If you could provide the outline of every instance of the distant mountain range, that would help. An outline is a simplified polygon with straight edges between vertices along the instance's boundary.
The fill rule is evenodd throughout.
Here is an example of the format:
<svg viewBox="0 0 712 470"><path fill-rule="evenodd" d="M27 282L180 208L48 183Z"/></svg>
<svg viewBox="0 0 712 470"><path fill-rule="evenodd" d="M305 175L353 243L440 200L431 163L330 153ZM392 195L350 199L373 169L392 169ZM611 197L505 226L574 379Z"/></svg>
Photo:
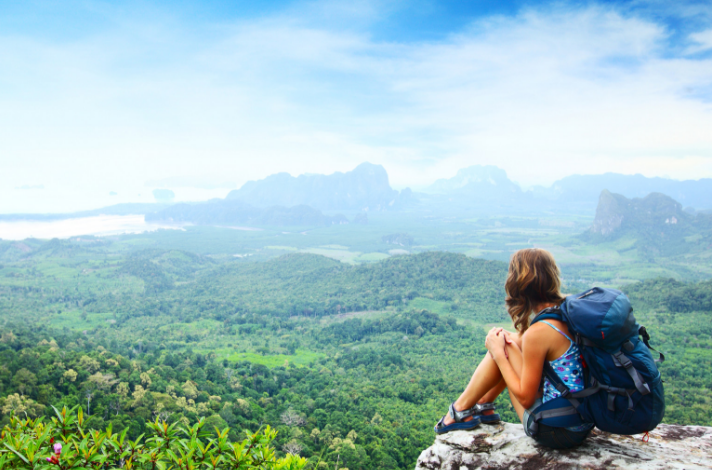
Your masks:
<svg viewBox="0 0 712 470"><path fill-rule="evenodd" d="M343 210L378 211L393 208L402 198L398 191L391 188L386 170L380 165L362 163L353 170L345 173L337 172L330 175L301 175L295 178L287 173L277 173L261 180L247 182L240 189L231 191L227 196L226 200L238 200L254 206L264 207L277 205L289 207L303 204L322 210ZM402 196L406 198L410 191L404 191Z"/></svg>
<svg viewBox="0 0 712 470"><path fill-rule="evenodd" d="M514 210L536 211L547 210L572 210L577 212L594 211L601 190L606 190L629 198L642 197L654 192L663 193L682 203L686 207L691 207L698 210L712 209L712 179L707 179L680 181L656 177L649 178L639 174L631 175L608 173L597 175L572 175L556 181L549 187L536 186L530 190L524 191L507 177L506 172L498 167L477 165L459 170L453 178L441 179L423 190L423 193L439 198L446 197L450 203L469 204L473 206L495 204L500 207L510 207Z"/></svg>
<svg viewBox="0 0 712 470"><path fill-rule="evenodd" d="M414 192L407 188L399 192L391 188L386 170L380 165L362 163L353 170L343 173L292 176L286 173L277 173L260 180L247 182L241 188L229 192L225 199L218 199L203 203L181 204L123 204L105 208L68 214L16 214L0 215L0 220L55 220L104 214L147 214L146 219L200 224L327 225L345 222L345 217L325 215L322 211L360 213L358 223L367 222L366 212L406 210L415 213L453 217L487 215L538 215L550 213L593 214L602 190L628 198L641 198L653 193L660 193L671 197L690 212L692 208L701 211L712 209L712 179L680 181L668 179L610 173L598 175L573 175L558 180L550 187L538 186L525 191L508 178L505 171L495 166L473 166L459 170L452 178L440 179L420 192Z"/></svg>
<svg viewBox="0 0 712 470"><path fill-rule="evenodd" d="M263 207L256 207L238 200L222 199L217 199L202 203L179 203L154 213L145 215L146 222L185 223L200 225L225 226L246 225L271 226L324 226L349 223L344 215L328 216L310 206L302 204L290 207L279 206Z"/></svg>

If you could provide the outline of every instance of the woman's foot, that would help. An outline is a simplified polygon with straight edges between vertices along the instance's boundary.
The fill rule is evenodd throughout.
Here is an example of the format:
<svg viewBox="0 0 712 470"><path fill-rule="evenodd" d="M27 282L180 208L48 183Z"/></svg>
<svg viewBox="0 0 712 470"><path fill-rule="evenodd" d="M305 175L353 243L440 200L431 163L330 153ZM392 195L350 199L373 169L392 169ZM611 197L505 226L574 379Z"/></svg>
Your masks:
<svg viewBox="0 0 712 470"><path fill-rule="evenodd" d="M487 417L492 416L496 414L496 418L489 418L481 419L482 422L492 422L500 420L499 415L495 411L493 403L491 408L488 406L483 407L486 408L478 413L480 416ZM455 420L451 416L449 411L443 418L442 421L445 426L455 423ZM462 419L462 422L466 422L471 420L478 415L473 415ZM484 403L478 404L475 406L488 405L490 404Z"/></svg>
<svg viewBox="0 0 712 470"><path fill-rule="evenodd" d="M498 423L502 420L499 414L495 412L495 407L494 403L490 402L485 402L483 403L478 403L476 406L482 423L491 424Z"/></svg>
<svg viewBox="0 0 712 470"><path fill-rule="evenodd" d="M443 421L444 425L449 425L455 423L455 420L451 417L449 412L444 416ZM472 420L474 416L469 416L465 418L460 422L467 422Z"/></svg>
<svg viewBox="0 0 712 470"><path fill-rule="evenodd" d="M454 403L449 406L449 412L438 422L434 428L434 430L437 434L441 434L456 430L470 430L480 425L480 418L477 413L477 408L476 406L469 409L458 411Z"/></svg>

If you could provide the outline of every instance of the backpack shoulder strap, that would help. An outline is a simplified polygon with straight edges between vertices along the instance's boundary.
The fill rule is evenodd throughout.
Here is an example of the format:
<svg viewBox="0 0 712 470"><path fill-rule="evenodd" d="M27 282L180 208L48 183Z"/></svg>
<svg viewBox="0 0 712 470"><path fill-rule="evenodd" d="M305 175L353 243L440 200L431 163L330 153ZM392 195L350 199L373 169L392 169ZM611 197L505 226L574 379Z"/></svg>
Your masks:
<svg viewBox="0 0 712 470"><path fill-rule="evenodd" d="M543 374L549 381L554 388L556 388L562 398L566 398L571 404L574 408L578 408L580 406L580 402L571 394L570 389L566 386L562 380L555 371L549 362L545 360L544 363Z"/></svg>
<svg viewBox="0 0 712 470"><path fill-rule="evenodd" d="M532 319L530 324L532 325L537 322L551 319L561 321L566 323L561 311L558 307L550 307L541 311Z"/></svg>

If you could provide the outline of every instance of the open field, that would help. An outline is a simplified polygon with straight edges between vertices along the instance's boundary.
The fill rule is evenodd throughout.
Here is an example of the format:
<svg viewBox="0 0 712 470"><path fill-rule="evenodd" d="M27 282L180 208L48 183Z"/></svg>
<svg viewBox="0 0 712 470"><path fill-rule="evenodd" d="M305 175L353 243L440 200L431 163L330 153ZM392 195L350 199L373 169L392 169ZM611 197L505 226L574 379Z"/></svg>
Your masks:
<svg viewBox="0 0 712 470"><path fill-rule="evenodd" d="M239 353L233 351L229 349L207 350L196 349L197 352L215 354L216 359L221 360L225 359L232 362L248 361L257 364L261 364L271 368L276 367L284 367L290 364L301 367L316 363L320 359L325 357L325 354L306 350L297 350L295 355L273 354L260 354L251 352Z"/></svg>

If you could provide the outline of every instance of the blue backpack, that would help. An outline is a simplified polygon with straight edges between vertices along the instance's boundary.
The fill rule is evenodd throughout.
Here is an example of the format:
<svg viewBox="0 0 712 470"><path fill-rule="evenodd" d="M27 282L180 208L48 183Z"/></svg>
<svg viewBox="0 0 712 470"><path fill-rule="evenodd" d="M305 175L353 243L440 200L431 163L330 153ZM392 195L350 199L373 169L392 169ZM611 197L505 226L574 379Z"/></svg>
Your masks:
<svg viewBox="0 0 712 470"><path fill-rule="evenodd" d="M554 387L561 393L561 397L546 402L533 411L534 422L553 427L570 427L592 422L600 430L616 434L630 435L651 431L662 421L665 409L663 384L656 363L665 360L662 353L658 361L653 359L647 331L635 321L629 299L619 290L596 287L578 295L567 297L559 308L548 308L539 313L531 323L552 318L567 323L569 331L581 350L584 366L585 389L572 394L546 360L544 373Z"/></svg>

